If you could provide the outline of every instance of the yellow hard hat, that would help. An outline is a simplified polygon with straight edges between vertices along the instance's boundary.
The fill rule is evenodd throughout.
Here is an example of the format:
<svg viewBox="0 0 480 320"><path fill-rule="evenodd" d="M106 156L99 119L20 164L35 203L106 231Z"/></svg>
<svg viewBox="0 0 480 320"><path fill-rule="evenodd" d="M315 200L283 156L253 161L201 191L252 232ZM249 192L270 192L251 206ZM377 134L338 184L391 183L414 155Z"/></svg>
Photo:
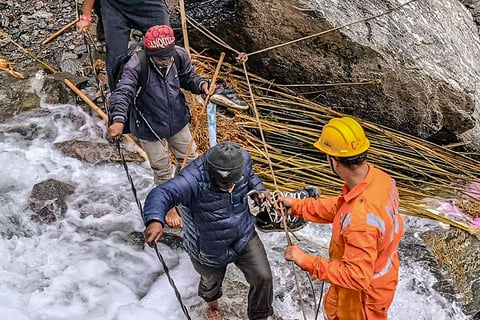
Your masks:
<svg viewBox="0 0 480 320"><path fill-rule="evenodd" d="M349 117L345 117L341 118L336 118L332 119L324 126L319 140L313 144L316 148L330 156L339 157L350 157L362 154L367 151L370 145L370 141L368 140L362 127L357 121Z"/></svg>

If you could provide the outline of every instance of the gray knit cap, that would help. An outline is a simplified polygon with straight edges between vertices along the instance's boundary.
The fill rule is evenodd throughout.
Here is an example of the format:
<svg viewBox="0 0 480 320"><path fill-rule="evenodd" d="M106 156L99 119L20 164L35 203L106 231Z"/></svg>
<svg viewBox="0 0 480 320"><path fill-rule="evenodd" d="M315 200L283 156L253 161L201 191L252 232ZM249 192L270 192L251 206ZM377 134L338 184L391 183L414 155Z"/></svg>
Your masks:
<svg viewBox="0 0 480 320"><path fill-rule="evenodd" d="M208 171L212 179L217 182L224 183L233 183L239 181L244 172L244 161L242 153L242 150L238 144L228 141L226 142L222 142L211 148L207 156Z"/></svg>

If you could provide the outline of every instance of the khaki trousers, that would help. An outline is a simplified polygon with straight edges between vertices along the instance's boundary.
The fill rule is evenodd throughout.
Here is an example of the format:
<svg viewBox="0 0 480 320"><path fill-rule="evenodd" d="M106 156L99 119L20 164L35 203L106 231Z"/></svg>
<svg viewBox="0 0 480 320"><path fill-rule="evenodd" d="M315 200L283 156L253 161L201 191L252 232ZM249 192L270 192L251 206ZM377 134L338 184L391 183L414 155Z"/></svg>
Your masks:
<svg viewBox="0 0 480 320"><path fill-rule="evenodd" d="M172 163L170 157L170 151L172 152L177 162L178 167L180 167L186 155L187 148L192 136L188 126L188 125L170 138L165 138L161 140L151 141L140 139L141 146L146 153L149 159L149 162L154 174L154 181L155 185L159 185L171 178L176 174L176 167ZM196 144L193 142L189 155L187 157L187 164L194 160L198 157Z"/></svg>

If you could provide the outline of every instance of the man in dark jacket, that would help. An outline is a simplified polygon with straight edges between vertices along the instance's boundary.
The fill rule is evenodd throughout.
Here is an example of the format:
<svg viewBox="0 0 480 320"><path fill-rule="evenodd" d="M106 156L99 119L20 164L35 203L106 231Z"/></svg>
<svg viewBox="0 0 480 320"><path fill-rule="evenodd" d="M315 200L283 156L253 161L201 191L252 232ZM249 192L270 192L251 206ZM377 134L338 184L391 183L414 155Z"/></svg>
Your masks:
<svg viewBox="0 0 480 320"><path fill-rule="evenodd" d="M264 247L254 228L255 217L250 214L247 198L249 191L255 190L254 199L258 205L269 196L258 176L254 174L249 153L241 149L237 144L230 142L222 142L209 150L182 170L179 175L152 190L147 197L144 208L145 236L146 242L150 244L159 241L163 234L166 212L174 206L182 204L182 215L184 226L183 245L190 257L194 267L201 277L198 293L208 304L207 319L223 319L218 300L222 295L222 282L228 263L234 263L243 272L250 287L248 298L248 319L268 319L272 314L272 303L273 295L271 270Z"/></svg>
<svg viewBox="0 0 480 320"><path fill-rule="evenodd" d="M116 80L113 71L118 69L119 58L127 55L131 30L135 29L144 33L151 27L155 25L169 25L169 17L168 8L165 0L84 0L83 12L76 27L79 32L83 32L89 29L92 22L92 11L94 7L95 1L100 2L101 13L102 21L96 21L103 24L106 47L106 66L110 91L114 90L116 86Z"/></svg>
<svg viewBox="0 0 480 320"><path fill-rule="evenodd" d="M139 138L142 147L148 156L151 167L154 173L154 181L157 186L171 178L175 172L175 166L171 163L169 150L173 153L178 163L182 163L185 156L188 163L197 158L196 146L194 142L187 156L186 153L192 136L188 127L191 117L190 112L180 88L199 94L208 92L209 81L201 77L194 72L191 62L184 48L175 45L175 40L172 28L168 26L152 26L145 35L144 46L149 65L147 82L140 95L136 97L141 77L140 73L141 67L140 54L134 54L125 66L120 80L110 98L110 118L112 123L108 129L109 136L114 137L121 135L126 126L132 134ZM173 208L167 220L167 225L174 227L181 227L181 220ZM136 106L132 106L134 99Z"/></svg>

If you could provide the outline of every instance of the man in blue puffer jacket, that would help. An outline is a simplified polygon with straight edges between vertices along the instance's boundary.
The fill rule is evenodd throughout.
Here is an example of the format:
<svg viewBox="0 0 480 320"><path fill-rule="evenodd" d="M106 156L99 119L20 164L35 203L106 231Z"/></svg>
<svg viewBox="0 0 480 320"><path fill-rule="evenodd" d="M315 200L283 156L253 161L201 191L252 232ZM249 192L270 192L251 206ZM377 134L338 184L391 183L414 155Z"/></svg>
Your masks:
<svg viewBox="0 0 480 320"><path fill-rule="evenodd" d="M186 167L177 176L152 190L147 196L144 209L145 235L146 242L150 244L159 241L163 234L166 214L170 208L181 204L184 228L183 245L190 257L194 267L201 277L198 293L208 304L207 319L223 319L218 300L222 295L222 283L228 264L233 262L240 268L250 286L247 311L249 319L266 319L273 314L272 305L273 294L271 270L264 247L254 228L255 217L250 214L247 197L250 190L255 190L254 199L258 205L270 197L258 176L254 174L250 154L233 142L222 142L209 150Z"/></svg>
<svg viewBox="0 0 480 320"><path fill-rule="evenodd" d="M121 135L126 129L139 139L142 147L148 156L150 164L154 174L154 183L158 185L170 179L175 174L175 167L170 160L170 150L180 165L186 156L188 163L197 158L196 146L194 142L187 156L186 153L192 136L188 125L191 118L189 109L186 104L184 95L180 89L186 89L196 94L207 93L209 85L208 80L196 74L184 48L175 45L175 39L173 29L169 26L162 25L149 28L145 35L144 43L146 58L149 64L147 81L141 93L137 96L137 91L139 87L141 66L140 55L135 53L126 64L123 70L122 76L110 98L110 118L112 123L108 129L109 136L114 137ZM181 220L173 208L167 217L167 224L172 227L181 227Z"/></svg>

